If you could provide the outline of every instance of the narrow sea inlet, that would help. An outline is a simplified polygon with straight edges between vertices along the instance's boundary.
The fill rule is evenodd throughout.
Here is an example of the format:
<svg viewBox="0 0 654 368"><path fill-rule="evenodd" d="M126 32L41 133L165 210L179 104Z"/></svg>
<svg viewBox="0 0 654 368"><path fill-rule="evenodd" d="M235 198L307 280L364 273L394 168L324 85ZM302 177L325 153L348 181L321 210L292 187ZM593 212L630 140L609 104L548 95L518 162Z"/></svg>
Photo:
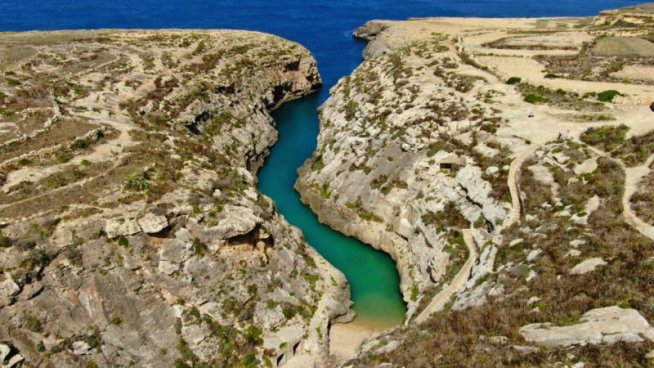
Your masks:
<svg viewBox="0 0 654 368"><path fill-rule="evenodd" d="M654 363L652 245L654 174L652 144L654 5L597 13L638 3L645 0L587 0L538 2L519 0L271 0L110 0L0 0L0 67L0 365L15 368L38 361L50 366L165 366L314 367L335 365L428 367L458 364L469 366L612 366ZM272 113L274 128L264 107L269 95L295 97L317 88L316 64L325 85L313 94L285 104ZM355 321L330 325L344 311L348 296L354 303ZM267 153L271 149L255 181L245 165ZM353 31L370 21L361 34L374 41L362 61L365 43L353 37ZM347 278L350 295L340 278L315 255L314 249ZM297 186L298 170L316 151L316 167L303 171ZM277 211L257 200L257 190L273 200ZM310 249L276 213L301 230ZM393 257L357 239L385 248Z"/></svg>
<svg viewBox="0 0 654 368"><path fill-rule="evenodd" d="M406 311L399 288L399 277L393 261L388 255L352 238L346 236L320 223L314 213L300 201L299 195L293 188L297 175L296 171L313 152L318 132L317 108L327 91L323 91L302 99L285 104L273 114L279 133L279 139L259 174L259 189L274 200L277 207L290 223L300 228L303 232L307 242L333 265L344 273L351 286L352 298L358 321L384 328L400 324Z"/></svg>

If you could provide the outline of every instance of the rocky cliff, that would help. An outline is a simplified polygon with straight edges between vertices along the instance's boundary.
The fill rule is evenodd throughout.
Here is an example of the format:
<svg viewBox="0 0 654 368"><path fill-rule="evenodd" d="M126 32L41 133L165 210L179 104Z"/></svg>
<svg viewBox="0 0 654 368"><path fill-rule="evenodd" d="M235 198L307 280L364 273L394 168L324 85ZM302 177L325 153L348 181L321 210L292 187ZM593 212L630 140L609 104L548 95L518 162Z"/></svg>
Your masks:
<svg viewBox="0 0 654 368"><path fill-rule="evenodd" d="M409 307L409 317L416 310L423 292L439 283L445 274L447 263L465 260L465 247L459 230L472 224L492 230L500 226L509 210L508 194L501 183L505 183L510 158L507 146L493 134L503 120L493 101L495 94L482 82L492 77L488 72L463 64L448 46L448 35L437 34L411 43L393 43L394 50L374 40L366 49L367 59L352 75L341 80L332 90L333 96L320 110L321 127L318 148L312 159L301 170L297 186L304 200L329 224L389 253L397 261L402 281L401 287ZM357 34L375 34L380 28L379 23L371 23ZM512 139L511 143L521 144L520 139Z"/></svg>
<svg viewBox="0 0 654 368"><path fill-rule="evenodd" d="M22 359L30 366L197 366L204 363L224 367L268 365L285 359L286 344L274 344L281 330L292 331L293 354L326 356L326 329L331 319L349 312L349 290L344 278L303 241L302 235L278 214L271 200L256 191L256 172L277 136L269 111L284 102L308 94L322 83L313 58L305 48L280 38L252 32L226 31L83 31L3 34L0 43L0 186L0 338L4 364L15 366Z"/></svg>
<svg viewBox="0 0 654 368"><path fill-rule="evenodd" d="M331 89L331 97L320 109L321 130L316 151L301 169L296 188L324 223L389 253L396 261L409 310L406 325L365 342L351 366L408 367L457 366L549 366L620 365L648 366L654 357L652 337L652 233L629 208L629 196L636 191L638 181L650 171L653 115L647 106L654 100L651 36L654 26L651 22L607 22L608 13L596 18L515 19L435 18L404 21L371 21L354 34L369 41L361 66ZM647 181L632 201L645 208Z"/></svg>

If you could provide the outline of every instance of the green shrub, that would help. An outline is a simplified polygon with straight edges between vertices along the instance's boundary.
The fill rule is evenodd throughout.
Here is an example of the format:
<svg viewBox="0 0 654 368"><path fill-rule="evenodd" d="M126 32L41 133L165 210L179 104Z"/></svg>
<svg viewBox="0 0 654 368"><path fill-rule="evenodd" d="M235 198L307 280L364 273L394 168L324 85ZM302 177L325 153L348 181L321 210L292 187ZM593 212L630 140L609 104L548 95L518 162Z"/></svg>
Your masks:
<svg viewBox="0 0 654 368"><path fill-rule="evenodd" d="M411 299L412 301L416 301L419 295L420 291L417 284L415 282L412 284L411 291Z"/></svg>
<svg viewBox="0 0 654 368"><path fill-rule="evenodd" d="M20 266L26 268L33 268L38 267L42 268L48 266L52 260L50 256L44 250L38 249L40 250L34 250L30 251L29 255L20 262Z"/></svg>
<svg viewBox="0 0 654 368"><path fill-rule="evenodd" d="M524 101L528 103L535 104L539 104L546 103L550 100L542 96L534 94L529 94L524 97Z"/></svg>
<svg viewBox="0 0 654 368"><path fill-rule="evenodd" d="M7 248L12 246L13 244L13 242L11 238L4 236L0 236L0 248Z"/></svg>
<svg viewBox="0 0 654 368"><path fill-rule="evenodd" d="M207 245L198 238L194 238L192 246L192 251L194 255L199 257L203 257L207 254L209 250Z"/></svg>
<svg viewBox="0 0 654 368"><path fill-rule="evenodd" d="M18 86L22 85L22 82L16 79L12 78L6 78L7 81L10 86Z"/></svg>
<svg viewBox="0 0 654 368"><path fill-rule="evenodd" d="M346 120L353 120L359 107L359 105L356 101L350 100L345 106L345 116Z"/></svg>
<svg viewBox="0 0 654 368"><path fill-rule="evenodd" d="M180 339L177 345L177 349L179 353L179 357L174 361L175 367L190 367L194 366L199 360L198 358L188 346L185 340Z"/></svg>
<svg viewBox="0 0 654 368"><path fill-rule="evenodd" d="M253 353L248 353L245 357L243 361L244 367L247 368L254 368L259 367L259 362L256 357Z"/></svg>
<svg viewBox="0 0 654 368"><path fill-rule="evenodd" d="M325 166L321 156L317 156L313 158L311 166L311 170L314 171L321 171L324 167Z"/></svg>
<svg viewBox="0 0 654 368"><path fill-rule="evenodd" d="M126 237L121 235L121 236L118 237L117 242L119 246L123 247L127 247L129 246L129 242L127 238Z"/></svg>
<svg viewBox="0 0 654 368"><path fill-rule="evenodd" d="M437 153L445 148L445 145L441 142L435 142L437 143L432 143L428 148L427 156L430 157L432 157Z"/></svg>
<svg viewBox="0 0 654 368"><path fill-rule="evenodd" d="M150 188L150 183L148 179L142 174L132 174L127 176L124 183L124 187L127 189L137 191L148 191Z"/></svg>
<svg viewBox="0 0 654 368"><path fill-rule="evenodd" d="M250 344L258 346L263 344L263 340L261 336L262 335L262 331L259 327L252 325L250 325L247 329L245 333L245 337L246 339Z"/></svg>
<svg viewBox="0 0 654 368"><path fill-rule="evenodd" d="M77 139L70 145L70 149L75 150L81 150L89 148L91 144L88 139Z"/></svg>
<svg viewBox="0 0 654 368"><path fill-rule="evenodd" d="M72 153L66 150L62 150L64 151L58 152L55 155L55 156L58 162L63 164L69 162L73 157Z"/></svg>
<svg viewBox="0 0 654 368"><path fill-rule="evenodd" d="M510 85L514 85L520 83L522 81L520 77L511 77L505 82Z"/></svg>
<svg viewBox="0 0 654 368"><path fill-rule="evenodd" d="M30 331L34 332L39 333L43 332L43 327L41 321L37 318L33 316L27 316L25 321L25 325L24 326Z"/></svg>
<svg viewBox="0 0 654 368"><path fill-rule="evenodd" d="M597 146L606 151L612 151L616 149L624 143L626 138L626 133L630 130L628 126L622 124L618 126L605 126L587 129L580 137L581 141L592 146Z"/></svg>
<svg viewBox="0 0 654 368"><path fill-rule="evenodd" d="M616 90L609 90L601 92L597 95L597 99L602 102L612 102L613 100L616 96L620 96L622 94L618 91Z"/></svg>

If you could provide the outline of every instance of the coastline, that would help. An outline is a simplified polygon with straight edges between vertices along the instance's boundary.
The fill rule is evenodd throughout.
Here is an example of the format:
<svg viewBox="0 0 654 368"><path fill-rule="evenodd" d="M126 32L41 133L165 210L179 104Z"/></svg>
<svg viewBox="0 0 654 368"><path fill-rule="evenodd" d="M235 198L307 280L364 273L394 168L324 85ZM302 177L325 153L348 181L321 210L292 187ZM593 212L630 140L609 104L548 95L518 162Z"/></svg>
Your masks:
<svg viewBox="0 0 654 368"><path fill-rule="evenodd" d="M313 156L299 169L295 189L321 222L392 256L401 279L400 288L408 309L405 319L410 322L427 290L448 283L450 279L442 279L450 267L445 257L424 267L423 255L438 258L438 249L446 248L450 240L437 237L428 228L424 210L438 212L443 210L439 203L421 203L422 189L415 185L418 176L392 162L397 159L418 171L434 164L434 159L422 158L431 141L415 143L423 137L410 137L401 149L382 147L380 155L374 143L388 125L403 126L402 112L421 118L412 98L403 112L401 106L390 106L390 114L379 113L377 104L381 99L388 106L387 94L379 94L374 102L369 101L376 88L386 93L392 85L384 74L389 70L377 66L396 52L408 58L414 75L424 67L417 59L428 53L430 41L438 44L435 54L446 53L457 65L447 67L455 75L471 78L469 89L461 91L448 84L452 96L477 91L480 95L464 103L468 108L482 99L492 113L476 122L466 122L461 129L475 131L486 119L497 123L480 138L494 145L482 145L476 153L471 148L478 143L452 124L438 131L451 134L451 139L460 140L458 154L466 155L468 166L501 148L505 149L491 167L500 176L492 181L484 165L477 175L471 169L460 175L430 174L426 181L445 183L452 186L451 192L462 192L456 202L472 230L475 226L491 233L477 239L482 255L494 254L499 246L502 232L516 216L508 199L511 186L509 167L514 158L562 135L577 136L590 127L606 125L602 115L582 114L583 109L598 104L582 100L602 90L619 89L622 93L607 109L612 119L624 119L628 116L645 118L630 123L636 132L647 132L647 111L639 106L654 96L654 89L649 84L585 79L581 81L548 75L532 59L542 54L549 57L577 55L570 42L580 49L593 38L584 28L599 27L598 34L602 35L601 17L482 18L432 17L395 21L373 20L357 29L353 36L368 41L364 51L364 59L354 72L331 88L330 97L319 110L321 125L318 146ZM542 84L558 93L585 96L574 102L582 108L531 103L507 81L513 76L521 76L525 89ZM473 282L493 274L492 259L483 259L472 265L471 280L454 295L446 307L483 303L490 288L480 291ZM493 45L520 35L552 43L542 50L531 44L502 47ZM402 85L427 89L428 73L413 78L409 72ZM400 185L384 193L389 200L379 195L388 176L398 178ZM498 187L506 186L506 193L492 193L484 188L486 179ZM370 329L360 328L355 324L350 327L357 336L375 333ZM348 326L344 325L334 331L336 336L345 336ZM490 90L497 95L484 98L482 93ZM517 65L508 67L502 63L515 60ZM412 236L424 232L423 241ZM405 155L413 155L413 160L403 161ZM565 31L573 38L566 43Z"/></svg>

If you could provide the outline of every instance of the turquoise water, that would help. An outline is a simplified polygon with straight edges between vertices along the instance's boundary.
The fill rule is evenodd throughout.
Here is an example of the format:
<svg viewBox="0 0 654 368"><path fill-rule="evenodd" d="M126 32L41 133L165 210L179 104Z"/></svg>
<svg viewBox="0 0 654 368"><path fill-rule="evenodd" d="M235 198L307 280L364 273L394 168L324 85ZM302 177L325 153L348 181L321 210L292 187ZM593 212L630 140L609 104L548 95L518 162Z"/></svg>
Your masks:
<svg viewBox="0 0 654 368"><path fill-rule="evenodd" d="M321 74L327 87L334 85L337 79L350 73L359 62L363 45L352 38L352 31L370 19L405 19L409 17L443 16L518 17L560 16L585 16L597 14L601 10L637 4L640 0L560 0L540 1L516 0L239 0L0 0L0 31L27 30L118 28L229 28L255 30L272 33L299 42L310 49L318 61ZM339 234L320 224L312 212L300 203L298 195L293 190L297 169L311 154L315 147L318 128L316 109L328 96L328 89L324 88L314 95L285 105L274 114L281 137L260 174L260 189L275 200L277 207L289 222L301 228L308 242L335 266L344 272L351 285L355 308L361 317L388 324L400 323L405 311L398 288L399 280L392 261L389 257L357 241Z"/></svg>
<svg viewBox="0 0 654 368"><path fill-rule="evenodd" d="M301 203L298 194L292 187L297 176L295 171L313 151L318 131L316 108L320 94L315 94L307 98L285 104L272 115L278 123L279 138L263 168L259 173L259 189L274 200L279 210L289 222L301 228L308 243L318 250L329 262L343 272L351 285L351 296L357 316L387 326L395 325L401 322L406 310L399 289L399 277L392 259L384 253L377 251L355 239L347 237L319 223L317 218L308 207Z"/></svg>

